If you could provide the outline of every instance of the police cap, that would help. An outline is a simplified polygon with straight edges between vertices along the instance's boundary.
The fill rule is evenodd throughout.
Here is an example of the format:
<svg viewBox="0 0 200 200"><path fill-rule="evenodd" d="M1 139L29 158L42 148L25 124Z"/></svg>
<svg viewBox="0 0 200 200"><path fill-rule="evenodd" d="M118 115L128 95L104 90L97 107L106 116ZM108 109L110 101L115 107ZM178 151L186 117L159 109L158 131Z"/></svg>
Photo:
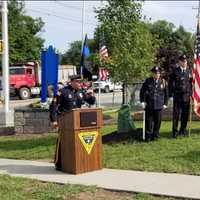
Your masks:
<svg viewBox="0 0 200 200"><path fill-rule="evenodd" d="M70 75L70 80L73 81L73 80L77 80L81 79L81 75L72 75L71 77Z"/></svg>
<svg viewBox="0 0 200 200"><path fill-rule="evenodd" d="M186 60L187 58L188 57L184 54L183 54L179 56L179 60L182 61Z"/></svg>
<svg viewBox="0 0 200 200"><path fill-rule="evenodd" d="M154 66L151 70L151 72L156 73L161 73L162 71L162 69L160 67L156 66Z"/></svg>

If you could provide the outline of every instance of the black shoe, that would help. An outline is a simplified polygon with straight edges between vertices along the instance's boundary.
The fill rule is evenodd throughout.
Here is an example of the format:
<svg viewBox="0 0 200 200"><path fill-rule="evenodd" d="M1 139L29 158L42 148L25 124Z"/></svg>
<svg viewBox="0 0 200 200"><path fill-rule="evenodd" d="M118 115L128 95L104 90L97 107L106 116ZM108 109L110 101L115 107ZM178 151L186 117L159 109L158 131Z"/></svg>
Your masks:
<svg viewBox="0 0 200 200"><path fill-rule="evenodd" d="M182 133L182 134L185 138L188 134L187 130L184 130Z"/></svg>
<svg viewBox="0 0 200 200"><path fill-rule="evenodd" d="M177 132L173 132L172 135L172 137L176 139L178 135L178 133Z"/></svg>
<svg viewBox="0 0 200 200"><path fill-rule="evenodd" d="M150 142L151 141L149 137L145 137L145 142Z"/></svg>
<svg viewBox="0 0 200 200"><path fill-rule="evenodd" d="M178 133L179 136L182 136L183 134L182 130L181 132L180 130Z"/></svg>
<svg viewBox="0 0 200 200"><path fill-rule="evenodd" d="M145 142L150 142L151 140L151 138L148 134L145 138Z"/></svg>
<svg viewBox="0 0 200 200"><path fill-rule="evenodd" d="M150 140L153 141L155 140L155 136L153 134L150 136Z"/></svg>
<svg viewBox="0 0 200 200"><path fill-rule="evenodd" d="M158 134L154 134L154 140L158 140L159 139L159 135Z"/></svg>
<svg viewBox="0 0 200 200"><path fill-rule="evenodd" d="M186 130L180 130L179 133L179 135L184 137L188 134Z"/></svg>
<svg viewBox="0 0 200 200"><path fill-rule="evenodd" d="M57 171L61 171L61 166L55 166L55 168Z"/></svg>

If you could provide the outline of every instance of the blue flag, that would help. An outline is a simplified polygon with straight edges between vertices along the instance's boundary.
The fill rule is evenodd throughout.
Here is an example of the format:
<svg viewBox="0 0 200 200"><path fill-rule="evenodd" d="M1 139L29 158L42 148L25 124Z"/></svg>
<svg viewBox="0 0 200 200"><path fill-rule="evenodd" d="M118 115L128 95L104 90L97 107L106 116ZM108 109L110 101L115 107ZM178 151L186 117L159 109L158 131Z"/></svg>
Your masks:
<svg viewBox="0 0 200 200"><path fill-rule="evenodd" d="M86 34L83 46L81 57L81 64L80 62L81 69L80 67L81 74L83 77L83 78L88 80L89 81L93 80L92 79L92 74L88 68L87 66L86 59L89 57L90 53L89 48L87 42L87 34Z"/></svg>

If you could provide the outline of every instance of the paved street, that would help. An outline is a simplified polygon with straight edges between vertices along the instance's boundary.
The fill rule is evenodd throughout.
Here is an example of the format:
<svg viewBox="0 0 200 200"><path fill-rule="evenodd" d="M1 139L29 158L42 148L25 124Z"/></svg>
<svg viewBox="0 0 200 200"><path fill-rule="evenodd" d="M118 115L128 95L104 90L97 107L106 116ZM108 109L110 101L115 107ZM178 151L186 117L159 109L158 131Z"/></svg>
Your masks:
<svg viewBox="0 0 200 200"><path fill-rule="evenodd" d="M114 92L114 98L113 96L113 92L109 93L101 93L100 96L100 106L104 107L108 107L117 106L121 105L122 101L122 93L121 91L118 91ZM97 106L98 104L98 93L95 94L97 101Z"/></svg>
<svg viewBox="0 0 200 200"><path fill-rule="evenodd" d="M114 102L113 99L113 93L101 93L100 98L100 106L105 107L117 106L121 105L122 99L122 93L120 91L116 91L114 94ZM38 98L34 98L27 100L23 100L15 99L11 98L10 103L10 108L13 109L13 108L26 106L39 101L41 100ZM98 93L95 94L97 101L98 101ZM0 104L0 108L1 110L3 106L1 102ZM98 106L98 102L97 103Z"/></svg>

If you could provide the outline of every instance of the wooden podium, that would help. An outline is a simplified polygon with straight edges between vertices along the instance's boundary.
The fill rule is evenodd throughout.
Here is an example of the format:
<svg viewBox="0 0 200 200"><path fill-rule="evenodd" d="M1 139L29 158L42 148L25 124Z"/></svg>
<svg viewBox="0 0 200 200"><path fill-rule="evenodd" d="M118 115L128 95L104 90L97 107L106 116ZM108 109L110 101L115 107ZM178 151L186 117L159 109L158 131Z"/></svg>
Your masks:
<svg viewBox="0 0 200 200"><path fill-rule="evenodd" d="M102 109L97 108L84 108L82 109L73 109L72 111L64 113L59 119L61 139L61 163L62 165L61 170L66 173L77 174L90 171L102 169L102 141L100 131L103 123L102 116Z"/></svg>

